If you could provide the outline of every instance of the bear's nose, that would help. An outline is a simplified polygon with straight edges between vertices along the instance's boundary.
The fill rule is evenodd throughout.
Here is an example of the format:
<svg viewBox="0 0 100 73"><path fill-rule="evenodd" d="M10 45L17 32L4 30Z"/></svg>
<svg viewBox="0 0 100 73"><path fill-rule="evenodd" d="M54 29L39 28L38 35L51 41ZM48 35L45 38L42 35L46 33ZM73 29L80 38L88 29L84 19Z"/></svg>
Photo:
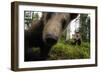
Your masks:
<svg viewBox="0 0 100 73"><path fill-rule="evenodd" d="M53 45L57 43L58 37L51 34L47 34L45 40L46 40L46 44L51 45Z"/></svg>

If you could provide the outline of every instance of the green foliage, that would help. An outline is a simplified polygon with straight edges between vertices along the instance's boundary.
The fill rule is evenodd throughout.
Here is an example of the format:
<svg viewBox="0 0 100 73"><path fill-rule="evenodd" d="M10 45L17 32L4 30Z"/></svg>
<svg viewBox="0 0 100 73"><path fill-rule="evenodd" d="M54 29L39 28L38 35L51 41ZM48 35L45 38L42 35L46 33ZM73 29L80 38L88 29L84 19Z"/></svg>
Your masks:
<svg viewBox="0 0 100 73"><path fill-rule="evenodd" d="M60 42L57 43L57 44L53 46L51 50L49 59L51 60L55 60L59 59L57 60L62 59L85 59L90 57L90 46L88 42L86 43L87 42L83 42L80 46L78 45L72 45L68 43Z"/></svg>
<svg viewBox="0 0 100 73"><path fill-rule="evenodd" d="M88 14L80 14L80 28L79 29L81 36L84 42L85 41L86 43L86 41L90 41L90 16L89 18Z"/></svg>
<svg viewBox="0 0 100 73"><path fill-rule="evenodd" d="M29 24L32 24L32 22L39 20L39 16L38 13L34 13L34 11L25 11L24 14L24 23L28 25L29 27Z"/></svg>

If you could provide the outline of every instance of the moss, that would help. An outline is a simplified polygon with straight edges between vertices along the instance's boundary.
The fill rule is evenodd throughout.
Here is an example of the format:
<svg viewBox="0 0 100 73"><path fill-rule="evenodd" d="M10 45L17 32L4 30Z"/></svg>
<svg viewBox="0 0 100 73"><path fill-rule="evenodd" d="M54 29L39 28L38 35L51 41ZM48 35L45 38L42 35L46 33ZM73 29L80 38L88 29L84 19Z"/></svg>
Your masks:
<svg viewBox="0 0 100 73"><path fill-rule="evenodd" d="M50 53L50 57L47 59L85 59L90 57L90 47L89 42L82 42L82 44L80 46L76 45L72 45L68 43L66 43L62 41L63 42L59 41L56 45L53 46Z"/></svg>

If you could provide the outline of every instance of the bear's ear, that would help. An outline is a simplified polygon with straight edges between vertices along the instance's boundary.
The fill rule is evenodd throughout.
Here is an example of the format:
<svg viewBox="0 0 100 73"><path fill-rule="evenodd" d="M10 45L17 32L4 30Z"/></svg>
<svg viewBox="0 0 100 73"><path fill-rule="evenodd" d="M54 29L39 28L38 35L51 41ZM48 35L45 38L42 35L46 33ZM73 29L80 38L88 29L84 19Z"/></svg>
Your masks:
<svg viewBox="0 0 100 73"><path fill-rule="evenodd" d="M50 19L52 14L54 13L50 12L43 12L42 14L42 18L41 18L44 23L45 25L49 19Z"/></svg>
<svg viewBox="0 0 100 73"><path fill-rule="evenodd" d="M75 19L78 15L77 13L71 13L71 20Z"/></svg>

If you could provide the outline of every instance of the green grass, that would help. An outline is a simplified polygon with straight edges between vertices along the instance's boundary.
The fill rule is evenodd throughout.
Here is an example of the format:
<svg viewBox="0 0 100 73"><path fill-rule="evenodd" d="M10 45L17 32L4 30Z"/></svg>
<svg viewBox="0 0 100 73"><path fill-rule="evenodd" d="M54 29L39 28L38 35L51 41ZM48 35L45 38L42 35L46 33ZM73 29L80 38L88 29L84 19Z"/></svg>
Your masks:
<svg viewBox="0 0 100 73"><path fill-rule="evenodd" d="M83 43L79 46L80 45L73 45L67 42L66 44L64 41L60 41L55 45L53 46L50 53L50 57L47 59L53 60L66 59L83 59L90 58L90 46L89 42L81 42Z"/></svg>

